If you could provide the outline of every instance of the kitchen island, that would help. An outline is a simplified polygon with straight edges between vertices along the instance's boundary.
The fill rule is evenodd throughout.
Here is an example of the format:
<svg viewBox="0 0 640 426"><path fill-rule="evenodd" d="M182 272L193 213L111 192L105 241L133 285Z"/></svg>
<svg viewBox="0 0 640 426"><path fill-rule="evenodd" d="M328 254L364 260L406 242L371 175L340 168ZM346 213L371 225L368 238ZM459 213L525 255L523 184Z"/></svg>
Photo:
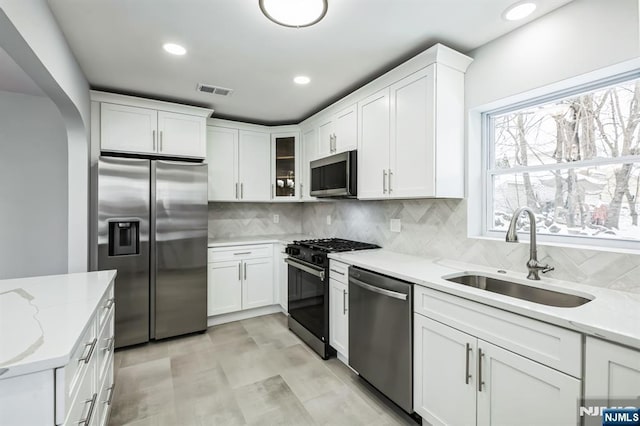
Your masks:
<svg viewBox="0 0 640 426"><path fill-rule="evenodd" d="M114 306L113 289L116 271L100 271L94 272L4 280L0 281L0 424L56 424L77 423L98 415L99 424L105 423L108 416L110 396L113 390L113 318Z"/></svg>

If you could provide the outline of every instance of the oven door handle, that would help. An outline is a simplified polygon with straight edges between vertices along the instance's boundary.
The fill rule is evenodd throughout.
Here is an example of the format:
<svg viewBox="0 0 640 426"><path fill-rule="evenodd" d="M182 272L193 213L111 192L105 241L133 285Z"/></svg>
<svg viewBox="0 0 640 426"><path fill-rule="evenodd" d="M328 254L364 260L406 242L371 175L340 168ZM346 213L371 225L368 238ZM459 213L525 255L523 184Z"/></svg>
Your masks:
<svg viewBox="0 0 640 426"><path fill-rule="evenodd" d="M397 292L385 289L368 284L350 276L349 282L361 287L365 289L379 294L398 299L406 301L409 296L406 294Z"/></svg>
<svg viewBox="0 0 640 426"><path fill-rule="evenodd" d="M299 262L297 262L288 258L284 261L291 266L313 275L319 278L324 282L325 277L325 273L324 269L317 269L310 266L305 265Z"/></svg>

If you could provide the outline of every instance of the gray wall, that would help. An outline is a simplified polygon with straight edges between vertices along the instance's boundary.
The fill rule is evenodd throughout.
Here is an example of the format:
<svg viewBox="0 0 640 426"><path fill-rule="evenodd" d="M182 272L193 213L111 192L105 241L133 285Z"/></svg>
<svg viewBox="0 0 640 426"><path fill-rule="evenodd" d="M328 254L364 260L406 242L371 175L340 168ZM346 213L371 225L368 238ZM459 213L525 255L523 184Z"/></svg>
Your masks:
<svg viewBox="0 0 640 426"><path fill-rule="evenodd" d="M49 98L5 92L0 92L0 279L29 276L47 275L67 272L68 224L67 132L58 109Z"/></svg>

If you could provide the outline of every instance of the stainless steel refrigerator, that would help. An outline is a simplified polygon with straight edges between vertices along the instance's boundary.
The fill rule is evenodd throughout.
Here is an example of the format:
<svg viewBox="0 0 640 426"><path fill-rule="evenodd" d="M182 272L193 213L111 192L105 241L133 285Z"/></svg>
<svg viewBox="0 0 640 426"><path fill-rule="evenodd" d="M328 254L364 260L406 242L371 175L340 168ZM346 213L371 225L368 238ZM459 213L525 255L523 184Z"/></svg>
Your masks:
<svg viewBox="0 0 640 426"><path fill-rule="evenodd" d="M98 269L118 269L115 287L115 347L122 347L193 332L205 330L207 323L207 164L172 161L110 157L101 157L98 166Z"/></svg>

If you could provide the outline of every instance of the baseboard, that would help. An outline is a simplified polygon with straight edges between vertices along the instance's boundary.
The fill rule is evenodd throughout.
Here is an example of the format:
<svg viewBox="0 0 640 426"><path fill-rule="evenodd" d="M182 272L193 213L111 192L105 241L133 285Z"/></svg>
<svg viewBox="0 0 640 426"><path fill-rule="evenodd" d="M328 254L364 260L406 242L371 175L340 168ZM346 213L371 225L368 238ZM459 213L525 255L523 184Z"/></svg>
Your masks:
<svg viewBox="0 0 640 426"><path fill-rule="evenodd" d="M240 311L209 317L207 323L208 327L242 320L276 313L286 313L280 304Z"/></svg>

